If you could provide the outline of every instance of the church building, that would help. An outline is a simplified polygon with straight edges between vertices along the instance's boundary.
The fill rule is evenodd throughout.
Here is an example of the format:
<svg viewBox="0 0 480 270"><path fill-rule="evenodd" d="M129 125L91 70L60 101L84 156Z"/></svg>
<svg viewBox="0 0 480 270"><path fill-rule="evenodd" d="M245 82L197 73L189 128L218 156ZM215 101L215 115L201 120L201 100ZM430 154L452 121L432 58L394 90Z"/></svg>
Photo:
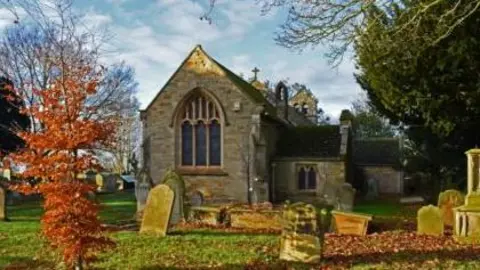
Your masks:
<svg viewBox="0 0 480 270"><path fill-rule="evenodd" d="M155 183L160 181L167 170L174 170L184 178L188 197L202 198L203 203L228 202L261 202L265 201L280 202L284 200L333 203L337 195L351 176L350 158L350 124L346 122L339 125L317 125L317 100L309 90L300 90L290 98L288 86L280 82L271 89L257 79L257 68L253 80L249 82L241 78L208 55L199 44L189 54L148 106L141 113L143 128L143 164Z"/></svg>

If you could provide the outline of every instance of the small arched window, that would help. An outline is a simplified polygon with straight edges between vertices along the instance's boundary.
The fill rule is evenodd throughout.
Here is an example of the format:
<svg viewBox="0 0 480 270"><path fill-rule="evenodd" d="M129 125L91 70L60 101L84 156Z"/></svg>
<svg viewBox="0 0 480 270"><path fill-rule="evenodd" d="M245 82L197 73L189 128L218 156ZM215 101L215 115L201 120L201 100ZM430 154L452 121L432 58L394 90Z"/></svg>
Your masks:
<svg viewBox="0 0 480 270"><path fill-rule="evenodd" d="M301 112L304 114L307 114L309 109L309 106L305 103L304 102L301 108Z"/></svg>
<svg viewBox="0 0 480 270"><path fill-rule="evenodd" d="M297 174L298 189L301 190L315 190L317 187L317 174L316 170L314 166L308 165L302 165L298 167Z"/></svg>
<svg viewBox="0 0 480 270"><path fill-rule="evenodd" d="M181 139L181 165L188 167L212 167L221 165L222 140L221 131L221 124L219 110L211 100L201 95L194 95L186 102L181 113L180 129Z"/></svg>

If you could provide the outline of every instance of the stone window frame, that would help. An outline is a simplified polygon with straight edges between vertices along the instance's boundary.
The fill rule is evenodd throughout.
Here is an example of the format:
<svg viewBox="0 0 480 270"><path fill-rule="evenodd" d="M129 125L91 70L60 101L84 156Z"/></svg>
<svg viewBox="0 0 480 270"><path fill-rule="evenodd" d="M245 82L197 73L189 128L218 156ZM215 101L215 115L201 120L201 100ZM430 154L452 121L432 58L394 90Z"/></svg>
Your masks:
<svg viewBox="0 0 480 270"><path fill-rule="evenodd" d="M183 100L177 107L174 113L176 119L174 124L177 135L177 142L175 145L175 150L179 154L177 160L177 171L183 174L226 174L223 170L224 144L224 131L226 124L225 114L222 107L216 98L206 91L202 89L195 89L185 96ZM187 121L194 125L201 121L206 124L206 165L196 165L196 147L192 146L192 165L183 165L183 151L182 147L183 143L182 125ZM220 130L220 148L219 165L210 165L210 137L208 125L215 120L219 124ZM204 104L200 101L205 100L207 105L204 112L202 106L197 110L197 101L199 99L201 104ZM192 127L192 144L195 144L196 140L195 135L195 129ZM212 111L210 111L210 104L212 107ZM199 112L200 116L196 115Z"/></svg>
<svg viewBox="0 0 480 270"><path fill-rule="evenodd" d="M295 178L294 176L295 182L295 189L300 192L316 192L319 186L319 172L318 167L316 163L297 163L295 166ZM308 173L312 168L315 173L315 184L314 188L308 188ZM301 189L299 186L299 177L300 171L303 167L305 171L306 172L304 182L305 180L305 189Z"/></svg>

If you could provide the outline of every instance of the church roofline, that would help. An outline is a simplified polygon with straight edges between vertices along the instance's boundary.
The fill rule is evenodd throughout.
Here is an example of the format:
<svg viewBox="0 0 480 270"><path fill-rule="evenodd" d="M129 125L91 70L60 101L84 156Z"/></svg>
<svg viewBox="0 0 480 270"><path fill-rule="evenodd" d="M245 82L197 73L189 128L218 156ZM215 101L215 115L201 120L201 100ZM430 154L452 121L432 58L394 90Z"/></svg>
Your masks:
<svg viewBox="0 0 480 270"><path fill-rule="evenodd" d="M258 103L265 104L265 109L268 113L272 114L276 114L276 110L274 106L270 104L266 98L254 87L240 77L218 62L207 53L205 51L200 44L197 44L190 52L186 58L182 62L159 91L148 105L143 111L146 112L160 95L167 86L188 60L196 50L200 50L206 57L220 68L224 72L226 77L242 91L246 93L254 102Z"/></svg>

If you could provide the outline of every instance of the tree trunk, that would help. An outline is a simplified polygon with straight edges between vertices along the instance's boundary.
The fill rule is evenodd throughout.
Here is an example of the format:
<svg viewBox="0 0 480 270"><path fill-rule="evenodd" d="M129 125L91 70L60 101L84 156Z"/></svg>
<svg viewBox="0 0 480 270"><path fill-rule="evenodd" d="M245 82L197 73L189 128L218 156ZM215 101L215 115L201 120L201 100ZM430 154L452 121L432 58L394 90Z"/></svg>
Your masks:
<svg viewBox="0 0 480 270"><path fill-rule="evenodd" d="M77 261L75 263L75 270L83 270L83 261L81 256L78 256Z"/></svg>

